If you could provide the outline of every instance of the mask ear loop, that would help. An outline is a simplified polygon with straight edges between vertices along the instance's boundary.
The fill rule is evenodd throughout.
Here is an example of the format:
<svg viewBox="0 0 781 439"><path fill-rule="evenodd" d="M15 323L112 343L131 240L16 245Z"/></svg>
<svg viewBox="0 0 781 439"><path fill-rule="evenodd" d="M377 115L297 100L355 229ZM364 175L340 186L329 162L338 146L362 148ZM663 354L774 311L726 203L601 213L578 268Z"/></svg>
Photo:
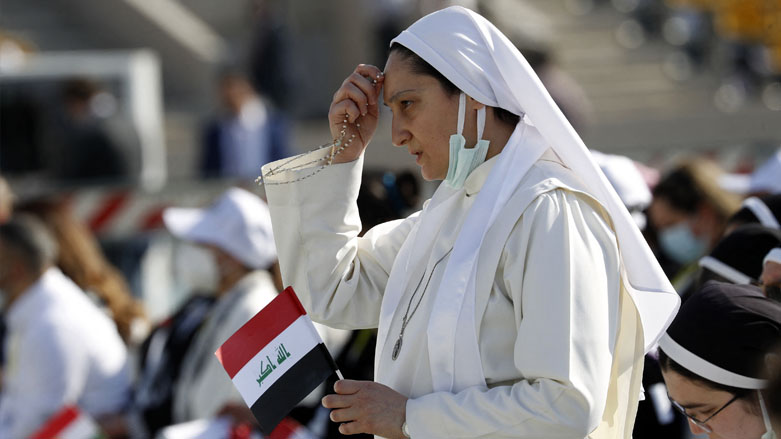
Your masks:
<svg viewBox="0 0 781 439"><path fill-rule="evenodd" d="M477 142L481 142L485 125L486 115L486 110L485 106L477 110Z"/></svg>
<svg viewBox="0 0 781 439"><path fill-rule="evenodd" d="M763 421L767 430L766 433L769 433L773 431L773 427L768 414L764 401L761 390L757 390L759 402L763 417Z"/></svg>
<svg viewBox="0 0 781 439"><path fill-rule="evenodd" d="M466 103L466 96L464 92L461 92L459 98L458 121L457 134L462 136L465 119Z"/></svg>

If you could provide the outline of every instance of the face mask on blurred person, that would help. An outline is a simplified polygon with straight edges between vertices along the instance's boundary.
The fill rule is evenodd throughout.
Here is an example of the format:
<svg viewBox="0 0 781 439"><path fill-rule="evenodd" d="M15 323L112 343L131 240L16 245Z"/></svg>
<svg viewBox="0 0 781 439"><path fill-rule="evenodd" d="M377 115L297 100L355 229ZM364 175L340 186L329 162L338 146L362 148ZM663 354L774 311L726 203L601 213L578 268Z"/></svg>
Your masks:
<svg viewBox="0 0 781 439"><path fill-rule="evenodd" d="M661 230L658 235L660 245L667 256L679 264L686 264L696 260L703 255L707 249L707 245L705 241L694 235L687 223L684 221Z"/></svg>

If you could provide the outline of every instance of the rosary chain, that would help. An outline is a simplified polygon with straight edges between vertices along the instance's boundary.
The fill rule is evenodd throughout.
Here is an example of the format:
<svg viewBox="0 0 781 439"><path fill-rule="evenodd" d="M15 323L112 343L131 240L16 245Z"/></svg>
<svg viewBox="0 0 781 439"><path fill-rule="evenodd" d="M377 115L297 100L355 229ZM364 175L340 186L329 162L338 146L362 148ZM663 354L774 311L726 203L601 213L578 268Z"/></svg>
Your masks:
<svg viewBox="0 0 781 439"><path fill-rule="evenodd" d="M327 148L331 148L330 154L326 157L313 160L288 167L286 166L301 156L297 155L292 157L281 164L267 171L265 175L263 173L254 180L260 186L278 185L295 183L309 178L315 175L333 163L334 157L347 149L354 140L357 135L351 134L349 138L345 141L348 119L348 115L345 114L340 133L340 137L331 142L318 146L307 153L315 152ZM282 171L291 171L303 169L324 160L326 162L310 173L291 181L277 182L269 182L265 181L265 177L273 176ZM372 84L377 85L377 79L372 79ZM360 129L360 123L355 123L356 128Z"/></svg>

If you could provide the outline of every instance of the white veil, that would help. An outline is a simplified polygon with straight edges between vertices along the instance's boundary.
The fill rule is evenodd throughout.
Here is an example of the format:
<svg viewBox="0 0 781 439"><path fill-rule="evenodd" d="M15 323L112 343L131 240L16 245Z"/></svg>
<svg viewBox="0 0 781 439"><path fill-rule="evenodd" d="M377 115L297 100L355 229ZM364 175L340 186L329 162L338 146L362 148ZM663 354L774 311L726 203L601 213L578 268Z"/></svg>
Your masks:
<svg viewBox="0 0 781 439"><path fill-rule="evenodd" d="M437 11L420 19L392 41L407 47L431 65L465 93L484 104L505 109L523 117L538 130L543 140L584 183L588 191L607 209L615 227L622 265L624 286L629 292L639 313L642 324L646 351L654 346L671 322L680 304L680 298L667 279L629 213L578 135L564 116L520 52L494 25L475 12L456 6ZM467 267L474 262L486 232L526 172L540 156L539 148L514 140L515 133L501 154L469 215L474 217L476 211L483 212L484 220L466 220L453 249L446 273L456 267ZM437 332L455 334L455 322L464 311L474 309L474 279L462 275L446 277L442 285L462 301L447 304L445 310L439 311L444 320L438 320ZM453 367L460 360L453 357L455 349L440 340L441 352L432 352L432 370L438 370L435 386L438 390L452 390L454 386Z"/></svg>

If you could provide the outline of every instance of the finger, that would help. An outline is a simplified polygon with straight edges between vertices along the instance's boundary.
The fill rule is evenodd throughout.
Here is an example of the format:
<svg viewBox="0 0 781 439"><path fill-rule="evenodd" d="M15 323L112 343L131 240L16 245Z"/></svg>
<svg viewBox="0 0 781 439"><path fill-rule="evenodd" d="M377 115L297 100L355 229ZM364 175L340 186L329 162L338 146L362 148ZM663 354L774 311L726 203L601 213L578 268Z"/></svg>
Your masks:
<svg viewBox="0 0 781 439"><path fill-rule="evenodd" d="M345 423L340 424L338 429L340 433L346 435L350 435L364 433L368 433L364 427L363 429L363 423L356 421Z"/></svg>
<svg viewBox="0 0 781 439"><path fill-rule="evenodd" d="M348 407L350 408L336 409L331 411L330 416L331 421L339 423L355 421L360 417L359 411L352 407Z"/></svg>
<svg viewBox="0 0 781 439"><path fill-rule="evenodd" d="M377 96L376 79L372 77L362 75L354 71L346 80L361 90L368 99L368 105L376 105L377 101Z"/></svg>
<svg viewBox="0 0 781 439"><path fill-rule="evenodd" d="M362 389L366 385L367 381L349 380L340 380L335 382L334 386L334 390L337 394L346 395L351 395L356 393Z"/></svg>
<svg viewBox="0 0 781 439"><path fill-rule="evenodd" d="M365 114L368 110L369 98L365 92L355 84L346 79L345 82L337 91L334 95L333 100L335 103L345 99L350 99L354 101L361 110L361 114Z"/></svg>
<svg viewBox="0 0 781 439"><path fill-rule="evenodd" d="M332 394L326 396L322 398L321 403L325 408L334 409L338 409L350 407L352 406L353 398L351 395L346 395Z"/></svg>
<svg viewBox="0 0 781 439"><path fill-rule="evenodd" d="M342 124L344 119L343 120L345 113L347 116L348 122L353 123L361 116L361 112L358 107L353 101L349 99L345 99L334 104L331 109L331 113L338 116L339 120L335 121L332 121L332 123L337 124Z"/></svg>
<svg viewBox="0 0 781 439"><path fill-rule="evenodd" d="M382 78L383 73L380 69L375 66L367 64L361 64L356 67L355 72L362 76L371 78L376 79Z"/></svg>

